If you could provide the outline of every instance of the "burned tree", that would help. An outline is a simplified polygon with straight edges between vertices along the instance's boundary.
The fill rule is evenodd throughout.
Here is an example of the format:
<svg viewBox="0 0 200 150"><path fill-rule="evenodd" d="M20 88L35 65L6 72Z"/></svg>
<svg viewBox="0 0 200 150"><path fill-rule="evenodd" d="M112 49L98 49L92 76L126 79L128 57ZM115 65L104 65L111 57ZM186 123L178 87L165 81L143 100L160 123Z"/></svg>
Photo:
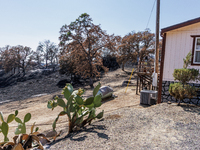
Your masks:
<svg viewBox="0 0 200 150"><path fill-rule="evenodd" d="M113 44L113 37L115 36L109 36L106 32L101 29L100 25L96 25L92 23L92 19L90 17L87 13L85 13L81 15L73 22L72 22L68 25L63 25L61 29L60 30L60 38L59 36L61 50L60 61L65 60L70 60L68 64L73 64L73 72L77 74L77 75L81 75L84 78L89 78L90 80L90 86L93 87L93 81L94 77L99 76L100 74L97 69L97 65L98 66L102 67L105 71L109 70L107 68L103 66L102 59L102 54L103 48L107 47L112 50Z"/></svg>

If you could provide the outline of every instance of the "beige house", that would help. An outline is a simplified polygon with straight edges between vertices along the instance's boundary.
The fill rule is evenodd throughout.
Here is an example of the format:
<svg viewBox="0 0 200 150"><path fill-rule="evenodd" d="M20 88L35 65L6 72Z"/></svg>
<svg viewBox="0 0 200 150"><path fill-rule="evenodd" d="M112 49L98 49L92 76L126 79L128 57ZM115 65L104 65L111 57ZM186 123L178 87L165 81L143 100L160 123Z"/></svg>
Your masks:
<svg viewBox="0 0 200 150"><path fill-rule="evenodd" d="M189 51L192 51L192 62L190 68L195 68L200 70L200 18L196 18L196 19L191 20L162 29L161 31L161 35L163 38L162 54L161 59L160 76L160 80L159 87L163 88L159 88L158 97L159 100L164 101L169 101L171 97L169 96L168 89L170 82L174 82L173 73L174 69L183 68L183 58L185 58ZM200 101L194 102L196 100L187 100L187 103L197 103ZM198 84L194 84L194 86L199 86Z"/></svg>

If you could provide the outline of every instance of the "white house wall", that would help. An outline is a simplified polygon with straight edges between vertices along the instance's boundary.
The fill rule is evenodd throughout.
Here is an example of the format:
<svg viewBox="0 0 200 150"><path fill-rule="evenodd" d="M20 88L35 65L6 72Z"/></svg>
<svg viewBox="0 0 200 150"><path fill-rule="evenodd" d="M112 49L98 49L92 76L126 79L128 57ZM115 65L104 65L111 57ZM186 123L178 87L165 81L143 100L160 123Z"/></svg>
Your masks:
<svg viewBox="0 0 200 150"><path fill-rule="evenodd" d="M200 23L197 23L195 24L167 32L166 35L166 42L165 53L164 66L163 77L163 81L174 81L173 74L174 69L183 68L183 58L185 58L189 51L192 51L193 41L193 37L192 39L191 35L200 35ZM200 66L190 66L190 68L195 68L200 70Z"/></svg>

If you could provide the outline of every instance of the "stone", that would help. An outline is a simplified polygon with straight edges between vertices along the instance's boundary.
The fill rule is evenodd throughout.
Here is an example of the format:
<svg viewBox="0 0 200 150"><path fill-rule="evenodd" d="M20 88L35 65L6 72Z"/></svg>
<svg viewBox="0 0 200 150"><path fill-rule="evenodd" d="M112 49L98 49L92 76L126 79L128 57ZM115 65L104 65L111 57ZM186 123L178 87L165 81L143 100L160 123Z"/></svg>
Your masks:
<svg viewBox="0 0 200 150"><path fill-rule="evenodd" d="M187 98L182 101L185 103L189 103L190 101L191 100Z"/></svg>
<svg viewBox="0 0 200 150"><path fill-rule="evenodd" d="M127 86L128 82L129 81L123 81L122 86ZM131 82L130 80L129 85Z"/></svg>
<svg viewBox="0 0 200 150"><path fill-rule="evenodd" d="M166 87L164 88L166 92L167 91L169 90L169 87Z"/></svg>
<svg viewBox="0 0 200 150"><path fill-rule="evenodd" d="M56 85L57 86L60 88L62 88L66 86L66 83L70 83L71 81L68 79L62 79L64 80L60 80Z"/></svg>
<svg viewBox="0 0 200 150"><path fill-rule="evenodd" d="M168 83L167 81L165 85L168 86L170 85L170 81L168 81Z"/></svg>
<svg viewBox="0 0 200 150"><path fill-rule="evenodd" d="M167 99L162 99L162 102L167 102Z"/></svg>
<svg viewBox="0 0 200 150"><path fill-rule="evenodd" d="M171 101L166 102L169 104L171 104Z"/></svg>
<svg viewBox="0 0 200 150"><path fill-rule="evenodd" d="M170 95L168 90L167 92L166 90L165 95L169 96Z"/></svg>
<svg viewBox="0 0 200 150"><path fill-rule="evenodd" d="M194 104L198 104L198 99L191 99L191 102Z"/></svg>
<svg viewBox="0 0 200 150"><path fill-rule="evenodd" d="M177 100L173 97L172 96L171 100L176 102Z"/></svg>

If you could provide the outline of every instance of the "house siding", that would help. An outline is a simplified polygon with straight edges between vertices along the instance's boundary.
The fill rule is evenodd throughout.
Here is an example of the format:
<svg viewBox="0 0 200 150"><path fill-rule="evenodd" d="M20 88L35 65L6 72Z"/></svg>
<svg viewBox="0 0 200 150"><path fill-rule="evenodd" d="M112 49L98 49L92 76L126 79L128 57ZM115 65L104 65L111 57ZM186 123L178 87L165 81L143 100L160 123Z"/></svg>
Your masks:
<svg viewBox="0 0 200 150"><path fill-rule="evenodd" d="M196 23L196 24L191 25L174 30L167 32L166 46L165 49L166 49L165 54L164 64L163 77L163 81L174 81L173 74L174 69L182 68L183 66L183 58L185 58L188 53L188 52L192 50L193 38L192 39L191 35L200 35L200 23ZM193 68L200 69L200 66L190 66L190 68Z"/></svg>
<svg viewBox="0 0 200 150"><path fill-rule="evenodd" d="M174 79L173 75L174 69L183 68L183 60L189 52L190 51L192 51L193 41L193 37L192 39L191 35L200 35L200 22L191 25L180 28L166 32L166 37L164 62L163 71L162 87L161 98L161 102L165 102L169 101L173 102L177 102L176 99L169 94L169 87L170 83L173 83L178 81L174 81ZM198 96L191 99L184 99L183 102L185 103L199 105L200 107L200 93L198 90L197 95ZM191 82L190 84L195 87L200 88L200 82ZM199 69L200 71L200 65L198 66L190 66L187 68L192 68Z"/></svg>

